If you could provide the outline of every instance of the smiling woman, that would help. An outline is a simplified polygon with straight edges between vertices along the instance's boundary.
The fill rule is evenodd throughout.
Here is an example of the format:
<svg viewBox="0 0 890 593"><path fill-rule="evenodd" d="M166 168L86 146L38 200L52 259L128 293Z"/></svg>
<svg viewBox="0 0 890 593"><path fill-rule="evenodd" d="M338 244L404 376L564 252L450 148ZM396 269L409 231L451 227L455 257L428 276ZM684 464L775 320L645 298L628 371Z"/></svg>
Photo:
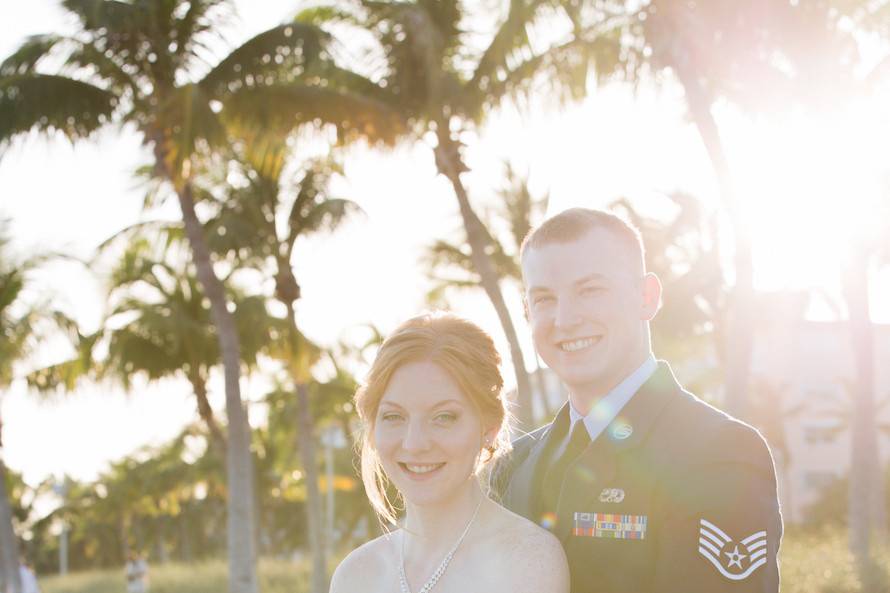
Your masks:
<svg viewBox="0 0 890 593"><path fill-rule="evenodd" d="M402 324L382 345L365 385L356 395L356 407L365 426L362 451L362 474L369 497L380 515L392 523L396 523L395 507L385 496L385 479L389 476L404 497L414 478L427 478L422 471L430 469L430 450L454 447L474 449L470 463L461 455L459 471L465 479L477 474L483 464L509 448L505 405L501 395L503 381L499 371L500 358L490 336L470 322L453 315L434 313L413 318ZM439 447L430 447L430 440L440 439ZM437 473L443 464L437 462L433 468ZM441 495L450 496L456 494L447 489ZM408 464L421 471L412 471Z"/></svg>
<svg viewBox="0 0 890 593"><path fill-rule="evenodd" d="M404 322L382 345L365 384L356 394L356 406L363 423L362 473L369 499L382 518L398 525L397 508L386 496L387 481L393 483L404 503L405 516L399 528L356 549L341 563L334 575L331 588L334 593L392 591L398 582L401 593L426 592L436 586L438 592L477 590L493 592L551 591L568 592L568 570L561 544L550 533L488 499L477 476L486 465L509 448L499 355L490 336L471 322L447 313L430 313Z"/></svg>

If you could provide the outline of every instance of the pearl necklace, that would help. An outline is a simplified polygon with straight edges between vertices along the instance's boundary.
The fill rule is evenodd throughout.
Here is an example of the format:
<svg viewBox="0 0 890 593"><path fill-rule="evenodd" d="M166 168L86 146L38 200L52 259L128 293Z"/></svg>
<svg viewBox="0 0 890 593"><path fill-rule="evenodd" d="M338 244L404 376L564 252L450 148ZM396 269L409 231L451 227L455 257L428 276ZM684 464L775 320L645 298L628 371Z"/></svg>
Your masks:
<svg viewBox="0 0 890 593"><path fill-rule="evenodd" d="M433 588L444 573L456 551L468 533L486 497L482 496L473 514L462 533L454 545L444 558L438 567L429 579L421 588L417 593L427 593ZM411 593L410 589L408 585L405 571L404 554L404 546L405 534L403 530L400 546L399 571L401 593Z"/></svg>

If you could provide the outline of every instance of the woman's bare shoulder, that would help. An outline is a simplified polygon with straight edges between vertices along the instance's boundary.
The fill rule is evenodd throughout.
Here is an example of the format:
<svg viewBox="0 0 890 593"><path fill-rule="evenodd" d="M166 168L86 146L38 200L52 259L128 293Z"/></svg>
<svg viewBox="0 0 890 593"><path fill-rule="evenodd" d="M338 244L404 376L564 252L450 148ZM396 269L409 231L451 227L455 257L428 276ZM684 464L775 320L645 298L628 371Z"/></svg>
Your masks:
<svg viewBox="0 0 890 593"><path fill-rule="evenodd" d="M350 593L369 590L369 586L376 580L382 578L393 563L393 556L395 532L389 534L385 534L360 546L348 554L340 563L333 574L331 582L330 593Z"/></svg>
<svg viewBox="0 0 890 593"><path fill-rule="evenodd" d="M497 555L511 570L501 572L510 576L509 590L515 593L542 591L557 593L569 593L569 574L567 561L562 545L552 533L527 519L502 508L501 519L502 527L497 538L497 548L503 552Z"/></svg>
<svg viewBox="0 0 890 593"><path fill-rule="evenodd" d="M559 545L558 539L548 530L498 504L497 507L497 515L496 524L501 537L510 539L519 540L527 538L533 538L536 543L549 542Z"/></svg>

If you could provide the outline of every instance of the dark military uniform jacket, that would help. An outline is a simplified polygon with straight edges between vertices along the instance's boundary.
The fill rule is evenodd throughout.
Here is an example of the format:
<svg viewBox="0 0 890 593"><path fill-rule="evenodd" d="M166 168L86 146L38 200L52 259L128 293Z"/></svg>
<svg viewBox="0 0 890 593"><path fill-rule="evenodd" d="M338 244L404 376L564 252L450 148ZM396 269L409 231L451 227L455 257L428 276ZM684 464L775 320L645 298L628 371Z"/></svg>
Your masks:
<svg viewBox="0 0 890 593"><path fill-rule="evenodd" d="M502 460L492 474L492 487L507 508L550 529L562 542L570 565L572 593L777 592L779 585L777 555L783 531L773 461L765 441L755 429L708 405L680 387L667 364L661 361L657 369L612 422L566 470L556 508L545 508L540 489L554 450L569 431L569 405L564 405L552 423L515 441L513 452Z"/></svg>

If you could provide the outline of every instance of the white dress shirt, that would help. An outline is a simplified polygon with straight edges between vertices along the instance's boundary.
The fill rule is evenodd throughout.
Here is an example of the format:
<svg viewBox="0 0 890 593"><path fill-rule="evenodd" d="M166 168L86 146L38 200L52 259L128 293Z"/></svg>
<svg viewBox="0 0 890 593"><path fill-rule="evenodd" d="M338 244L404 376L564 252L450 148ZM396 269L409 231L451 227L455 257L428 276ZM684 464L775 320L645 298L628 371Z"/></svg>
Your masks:
<svg viewBox="0 0 890 593"><path fill-rule="evenodd" d="M642 364L608 393L599 399L587 415L583 417L569 401L571 426L578 420L582 418L593 442L617 416L643 384L650 378L657 368L657 363L652 352Z"/></svg>

